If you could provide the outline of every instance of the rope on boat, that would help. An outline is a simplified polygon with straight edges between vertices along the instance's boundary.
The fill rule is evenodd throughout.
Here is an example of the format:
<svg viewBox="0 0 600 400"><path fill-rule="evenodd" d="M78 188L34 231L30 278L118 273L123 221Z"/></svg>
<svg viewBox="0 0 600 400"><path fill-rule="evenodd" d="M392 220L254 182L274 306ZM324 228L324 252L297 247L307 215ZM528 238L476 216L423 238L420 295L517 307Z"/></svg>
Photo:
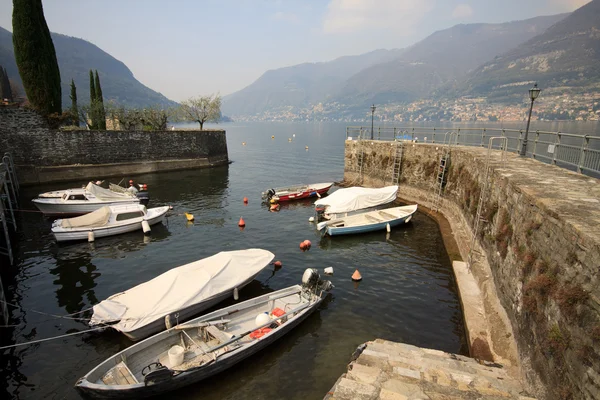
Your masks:
<svg viewBox="0 0 600 400"><path fill-rule="evenodd" d="M32 309L28 309L16 304L9 303L1 299L0 302L5 304L8 306L14 307L25 311L29 311L35 313L48 316L51 316L55 318L74 320L81 321L88 321L91 319L87 318L73 317L71 316L79 314L89 311L93 309L93 307L88 308L71 314L63 315L59 315L47 313Z"/></svg>
<svg viewBox="0 0 600 400"><path fill-rule="evenodd" d="M22 346L29 345L52 340L59 339L66 337L82 334L105 329L105 327L99 327L81 331L75 332L57 336L46 338L20 343L15 344L6 346L0 346L0 350Z"/></svg>

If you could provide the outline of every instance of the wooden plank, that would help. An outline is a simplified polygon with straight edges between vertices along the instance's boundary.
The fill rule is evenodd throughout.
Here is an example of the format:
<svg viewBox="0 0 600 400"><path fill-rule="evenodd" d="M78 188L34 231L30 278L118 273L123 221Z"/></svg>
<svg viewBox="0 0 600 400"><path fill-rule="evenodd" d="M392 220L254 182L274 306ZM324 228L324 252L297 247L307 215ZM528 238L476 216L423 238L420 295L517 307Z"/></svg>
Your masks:
<svg viewBox="0 0 600 400"><path fill-rule="evenodd" d="M216 339L220 342L222 343L227 341L233 336L223 331L222 331L215 326L211 325L206 327L205 330Z"/></svg>
<svg viewBox="0 0 600 400"><path fill-rule="evenodd" d="M379 211L379 214L385 218L388 219L396 219L400 217L391 214L384 211Z"/></svg>
<svg viewBox="0 0 600 400"><path fill-rule="evenodd" d="M112 368L106 373L102 379L103 382L108 385L129 385L139 383L135 377L131 372L124 362L121 362Z"/></svg>
<svg viewBox="0 0 600 400"><path fill-rule="evenodd" d="M365 219L366 219L371 222L377 223L380 222L384 222L384 221L371 215L364 215Z"/></svg>

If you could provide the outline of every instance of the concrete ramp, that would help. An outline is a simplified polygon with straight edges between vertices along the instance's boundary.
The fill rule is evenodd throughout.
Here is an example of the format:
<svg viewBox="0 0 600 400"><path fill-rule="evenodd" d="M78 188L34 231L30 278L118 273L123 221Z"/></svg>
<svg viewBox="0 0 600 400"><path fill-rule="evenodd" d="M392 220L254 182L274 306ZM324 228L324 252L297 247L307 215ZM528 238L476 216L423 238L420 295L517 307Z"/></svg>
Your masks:
<svg viewBox="0 0 600 400"><path fill-rule="evenodd" d="M405 344L378 339L360 346L353 356L353 360L348 367L348 372L342 375L324 398L329 400L420 399L442 400L469 399L507 399L534 400L525 393L520 382L509 376L502 365L436 350L427 349Z"/></svg>

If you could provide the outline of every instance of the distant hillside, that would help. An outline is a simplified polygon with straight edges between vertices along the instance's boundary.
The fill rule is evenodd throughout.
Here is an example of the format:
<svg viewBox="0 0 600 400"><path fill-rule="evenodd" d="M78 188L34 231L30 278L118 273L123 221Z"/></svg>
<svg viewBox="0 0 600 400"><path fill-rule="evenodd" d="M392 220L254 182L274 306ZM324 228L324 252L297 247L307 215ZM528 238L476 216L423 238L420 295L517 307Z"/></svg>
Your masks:
<svg viewBox="0 0 600 400"><path fill-rule="evenodd" d="M370 53L354 56L345 56L329 62L313 63L308 63L267 71L256 81L244 89L224 97L223 102L223 111L230 115L249 115L262 112L270 109L288 106L302 107L329 100L333 94L337 92L349 77L372 65L388 61L395 58L402 54L402 50L376 50Z"/></svg>
<svg viewBox="0 0 600 400"><path fill-rule="evenodd" d="M486 95L492 100L503 101L522 98L524 86L529 87L534 80L545 90L558 90L562 93L573 89L580 93L582 89L600 90L600 0L594 0L571 14L551 27L542 34L499 56L472 72L456 90L457 94Z"/></svg>
<svg viewBox="0 0 600 400"><path fill-rule="evenodd" d="M496 24L461 24L445 30L438 31L407 49L400 57L392 61L367 68L348 79L341 91L336 95L336 100L349 104L362 104L412 101L426 97L432 92L445 85L454 85L457 80L466 75L469 71L543 32L549 27L567 16L567 14L546 16L520 21Z"/></svg>
<svg viewBox="0 0 600 400"><path fill-rule="evenodd" d="M98 70L105 102L109 100L131 107L141 107L158 104L168 106L177 104L140 83L126 65L91 43L84 40L55 33L51 33L57 55L61 76L63 107L69 106L71 102L69 98L71 78L75 80L79 104L89 103L89 69ZM21 83L14 57L12 41L12 33L0 27L0 64L5 67L10 77Z"/></svg>

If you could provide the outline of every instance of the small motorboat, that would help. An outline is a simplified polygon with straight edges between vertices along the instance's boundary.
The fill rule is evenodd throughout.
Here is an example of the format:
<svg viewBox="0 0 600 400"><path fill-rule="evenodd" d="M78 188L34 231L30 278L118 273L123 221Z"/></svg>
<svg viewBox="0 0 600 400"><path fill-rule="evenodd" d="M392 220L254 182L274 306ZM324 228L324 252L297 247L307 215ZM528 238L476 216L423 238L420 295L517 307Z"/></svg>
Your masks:
<svg viewBox="0 0 600 400"><path fill-rule="evenodd" d="M122 204L118 205L104 206L90 213L78 217L55 220L52 225L52 232L58 242L74 240L82 240L86 239L91 240L102 237L111 236L143 229L145 233L150 231L150 226L163 221L164 216L169 210L169 206L158 207L147 209L144 205L138 204Z"/></svg>
<svg viewBox="0 0 600 400"><path fill-rule="evenodd" d="M92 182L89 182L85 188L80 188L42 193L37 198L32 200L36 207L44 214L49 216L72 215L80 215L92 212L104 206L124 204L136 204L140 203L140 199L133 193L128 191L118 192L100 187Z"/></svg>
<svg viewBox="0 0 600 400"><path fill-rule="evenodd" d="M379 207L394 201L397 196L398 186L390 186L381 188L368 188L358 187L342 188L323 198L318 199L314 204L318 218L330 220L351 215L357 211L361 210L366 211L372 211Z"/></svg>
<svg viewBox="0 0 600 400"><path fill-rule="evenodd" d="M273 260L274 254L269 251L261 249L248 249L242 250L221 252L214 255L170 270L151 280L109 297L93 307L93 314L90 322L90 326L106 325L121 332L134 341L140 340L164 329L167 322L174 325L188 319L213 306L228 297L232 296L249 283Z"/></svg>
<svg viewBox="0 0 600 400"><path fill-rule="evenodd" d="M293 186L276 188L272 188L262 193L262 198L265 202L274 199L280 202L307 198L316 196L320 197L321 195L326 194L333 185L333 181L328 183L302 184Z"/></svg>
<svg viewBox="0 0 600 400"><path fill-rule="evenodd" d="M417 205L409 205L367 212L323 222L317 223L317 229L325 234L329 234L330 236L350 234L370 232L372 231L390 229L396 226L409 222L414 214L417 210Z"/></svg>
<svg viewBox="0 0 600 400"><path fill-rule="evenodd" d="M75 388L84 396L94 398L128 399L160 395L200 381L227 369L263 349L293 329L315 311L324 298L324 293L333 287L329 281L321 281L316 269L306 269L302 279L302 285L296 285L242 302L213 312L185 323L175 325L108 358L77 381Z"/></svg>

